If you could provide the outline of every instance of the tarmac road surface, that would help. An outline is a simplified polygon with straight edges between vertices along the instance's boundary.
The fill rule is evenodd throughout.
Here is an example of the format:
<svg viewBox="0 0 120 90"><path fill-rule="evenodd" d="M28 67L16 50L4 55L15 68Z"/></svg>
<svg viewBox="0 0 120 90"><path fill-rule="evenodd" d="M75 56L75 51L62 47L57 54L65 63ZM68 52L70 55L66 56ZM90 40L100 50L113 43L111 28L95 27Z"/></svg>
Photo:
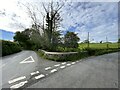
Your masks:
<svg viewBox="0 0 120 90"><path fill-rule="evenodd" d="M118 53L110 53L112 54L107 54L99 56L95 56L84 59L81 59L83 60L75 63L75 64L68 67L65 65L67 67L62 70L61 70L50 76L40 80L39 82L34 84L28 87L31 88L118 88Z"/></svg>
<svg viewBox="0 0 120 90"><path fill-rule="evenodd" d="M82 59L74 62L58 62L42 59L33 51L23 51L16 54L10 55L2 58L2 65L0 61L1 66L0 66L2 74L2 88L46 88L118 88L118 52L99 56L94 56L87 58Z"/></svg>
<svg viewBox="0 0 120 90"><path fill-rule="evenodd" d="M24 80L31 78L31 73L36 72L34 71L39 70L44 71L44 68L50 66L48 65L53 65L59 62L55 62L48 60L41 59L34 51L24 51L14 54L3 57L0 63L0 73L2 73L2 80L0 80L0 82L2 86L0 86L0 87L5 88L9 88L15 84L19 83L19 81Z"/></svg>

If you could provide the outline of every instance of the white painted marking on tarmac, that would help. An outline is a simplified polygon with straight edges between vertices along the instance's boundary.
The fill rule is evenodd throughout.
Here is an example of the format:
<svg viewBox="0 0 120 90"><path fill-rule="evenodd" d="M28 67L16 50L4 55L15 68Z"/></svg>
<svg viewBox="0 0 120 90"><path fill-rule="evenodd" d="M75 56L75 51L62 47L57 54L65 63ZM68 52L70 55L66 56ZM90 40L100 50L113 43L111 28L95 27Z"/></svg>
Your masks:
<svg viewBox="0 0 120 90"><path fill-rule="evenodd" d="M3 65L0 65L0 68L2 68L6 65L5 64L1 64Z"/></svg>
<svg viewBox="0 0 120 90"><path fill-rule="evenodd" d="M35 71L37 72L32 72L31 75L34 75L39 73L39 71Z"/></svg>
<svg viewBox="0 0 120 90"><path fill-rule="evenodd" d="M47 73L46 76L48 75Z"/></svg>
<svg viewBox="0 0 120 90"><path fill-rule="evenodd" d="M26 78L27 77L23 76L9 81L8 82L9 84L13 83L17 81L22 80Z"/></svg>
<svg viewBox="0 0 120 90"><path fill-rule="evenodd" d="M44 69L47 70L51 69L51 67L47 67L47 68Z"/></svg>
<svg viewBox="0 0 120 90"><path fill-rule="evenodd" d="M43 74L41 74L37 76L36 75L35 79L39 79L45 77L45 75Z"/></svg>
<svg viewBox="0 0 120 90"><path fill-rule="evenodd" d="M51 73L53 73L57 71L57 69L53 69L52 71L51 69Z"/></svg>
<svg viewBox="0 0 120 90"><path fill-rule="evenodd" d="M70 64L75 64L77 62L73 62Z"/></svg>
<svg viewBox="0 0 120 90"><path fill-rule="evenodd" d="M63 65L67 63L65 62L61 64L63 64Z"/></svg>
<svg viewBox="0 0 120 90"><path fill-rule="evenodd" d="M20 62L20 64L25 63L31 63L35 62L35 61L32 56L29 57ZM27 60L30 59L29 61Z"/></svg>
<svg viewBox="0 0 120 90"><path fill-rule="evenodd" d="M70 66L72 64L67 64L67 66Z"/></svg>
<svg viewBox="0 0 120 90"><path fill-rule="evenodd" d="M57 65L53 65L56 67L60 66L60 64L55 64Z"/></svg>
<svg viewBox="0 0 120 90"><path fill-rule="evenodd" d="M60 68L65 68L65 66L61 66Z"/></svg>
<svg viewBox="0 0 120 90"><path fill-rule="evenodd" d="M18 84L12 86L9 88L20 88L21 87L29 81L24 81L22 82L21 82Z"/></svg>

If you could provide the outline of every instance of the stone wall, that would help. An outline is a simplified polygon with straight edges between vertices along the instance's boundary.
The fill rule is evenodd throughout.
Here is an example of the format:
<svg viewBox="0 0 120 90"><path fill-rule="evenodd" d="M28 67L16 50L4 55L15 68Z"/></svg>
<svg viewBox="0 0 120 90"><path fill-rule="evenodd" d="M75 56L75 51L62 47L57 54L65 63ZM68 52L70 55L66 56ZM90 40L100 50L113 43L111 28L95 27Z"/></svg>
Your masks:
<svg viewBox="0 0 120 90"><path fill-rule="evenodd" d="M59 60L66 60L64 59L69 58L73 56L73 57L77 55L79 53L77 52L48 52L44 50L42 50L38 49L44 53L44 57L48 59Z"/></svg>

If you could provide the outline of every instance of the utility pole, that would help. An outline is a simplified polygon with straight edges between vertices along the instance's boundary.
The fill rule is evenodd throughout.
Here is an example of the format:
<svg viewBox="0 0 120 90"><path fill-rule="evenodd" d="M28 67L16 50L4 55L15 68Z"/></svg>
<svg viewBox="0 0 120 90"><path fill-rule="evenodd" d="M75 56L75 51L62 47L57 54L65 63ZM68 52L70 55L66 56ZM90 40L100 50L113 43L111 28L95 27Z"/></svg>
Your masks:
<svg viewBox="0 0 120 90"><path fill-rule="evenodd" d="M89 31L88 33L88 49L89 47Z"/></svg>

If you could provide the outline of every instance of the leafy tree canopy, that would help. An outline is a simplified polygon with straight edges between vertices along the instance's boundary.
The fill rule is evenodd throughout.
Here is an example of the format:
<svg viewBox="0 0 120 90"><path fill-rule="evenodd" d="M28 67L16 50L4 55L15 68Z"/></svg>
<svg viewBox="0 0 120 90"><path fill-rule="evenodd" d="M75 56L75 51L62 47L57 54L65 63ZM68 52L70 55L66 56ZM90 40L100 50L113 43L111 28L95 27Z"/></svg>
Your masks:
<svg viewBox="0 0 120 90"><path fill-rule="evenodd" d="M78 41L81 39L77 36L78 35L73 32L69 32L69 31L65 34L64 39L64 43L66 47L73 48L77 48L78 46Z"/></svg>

